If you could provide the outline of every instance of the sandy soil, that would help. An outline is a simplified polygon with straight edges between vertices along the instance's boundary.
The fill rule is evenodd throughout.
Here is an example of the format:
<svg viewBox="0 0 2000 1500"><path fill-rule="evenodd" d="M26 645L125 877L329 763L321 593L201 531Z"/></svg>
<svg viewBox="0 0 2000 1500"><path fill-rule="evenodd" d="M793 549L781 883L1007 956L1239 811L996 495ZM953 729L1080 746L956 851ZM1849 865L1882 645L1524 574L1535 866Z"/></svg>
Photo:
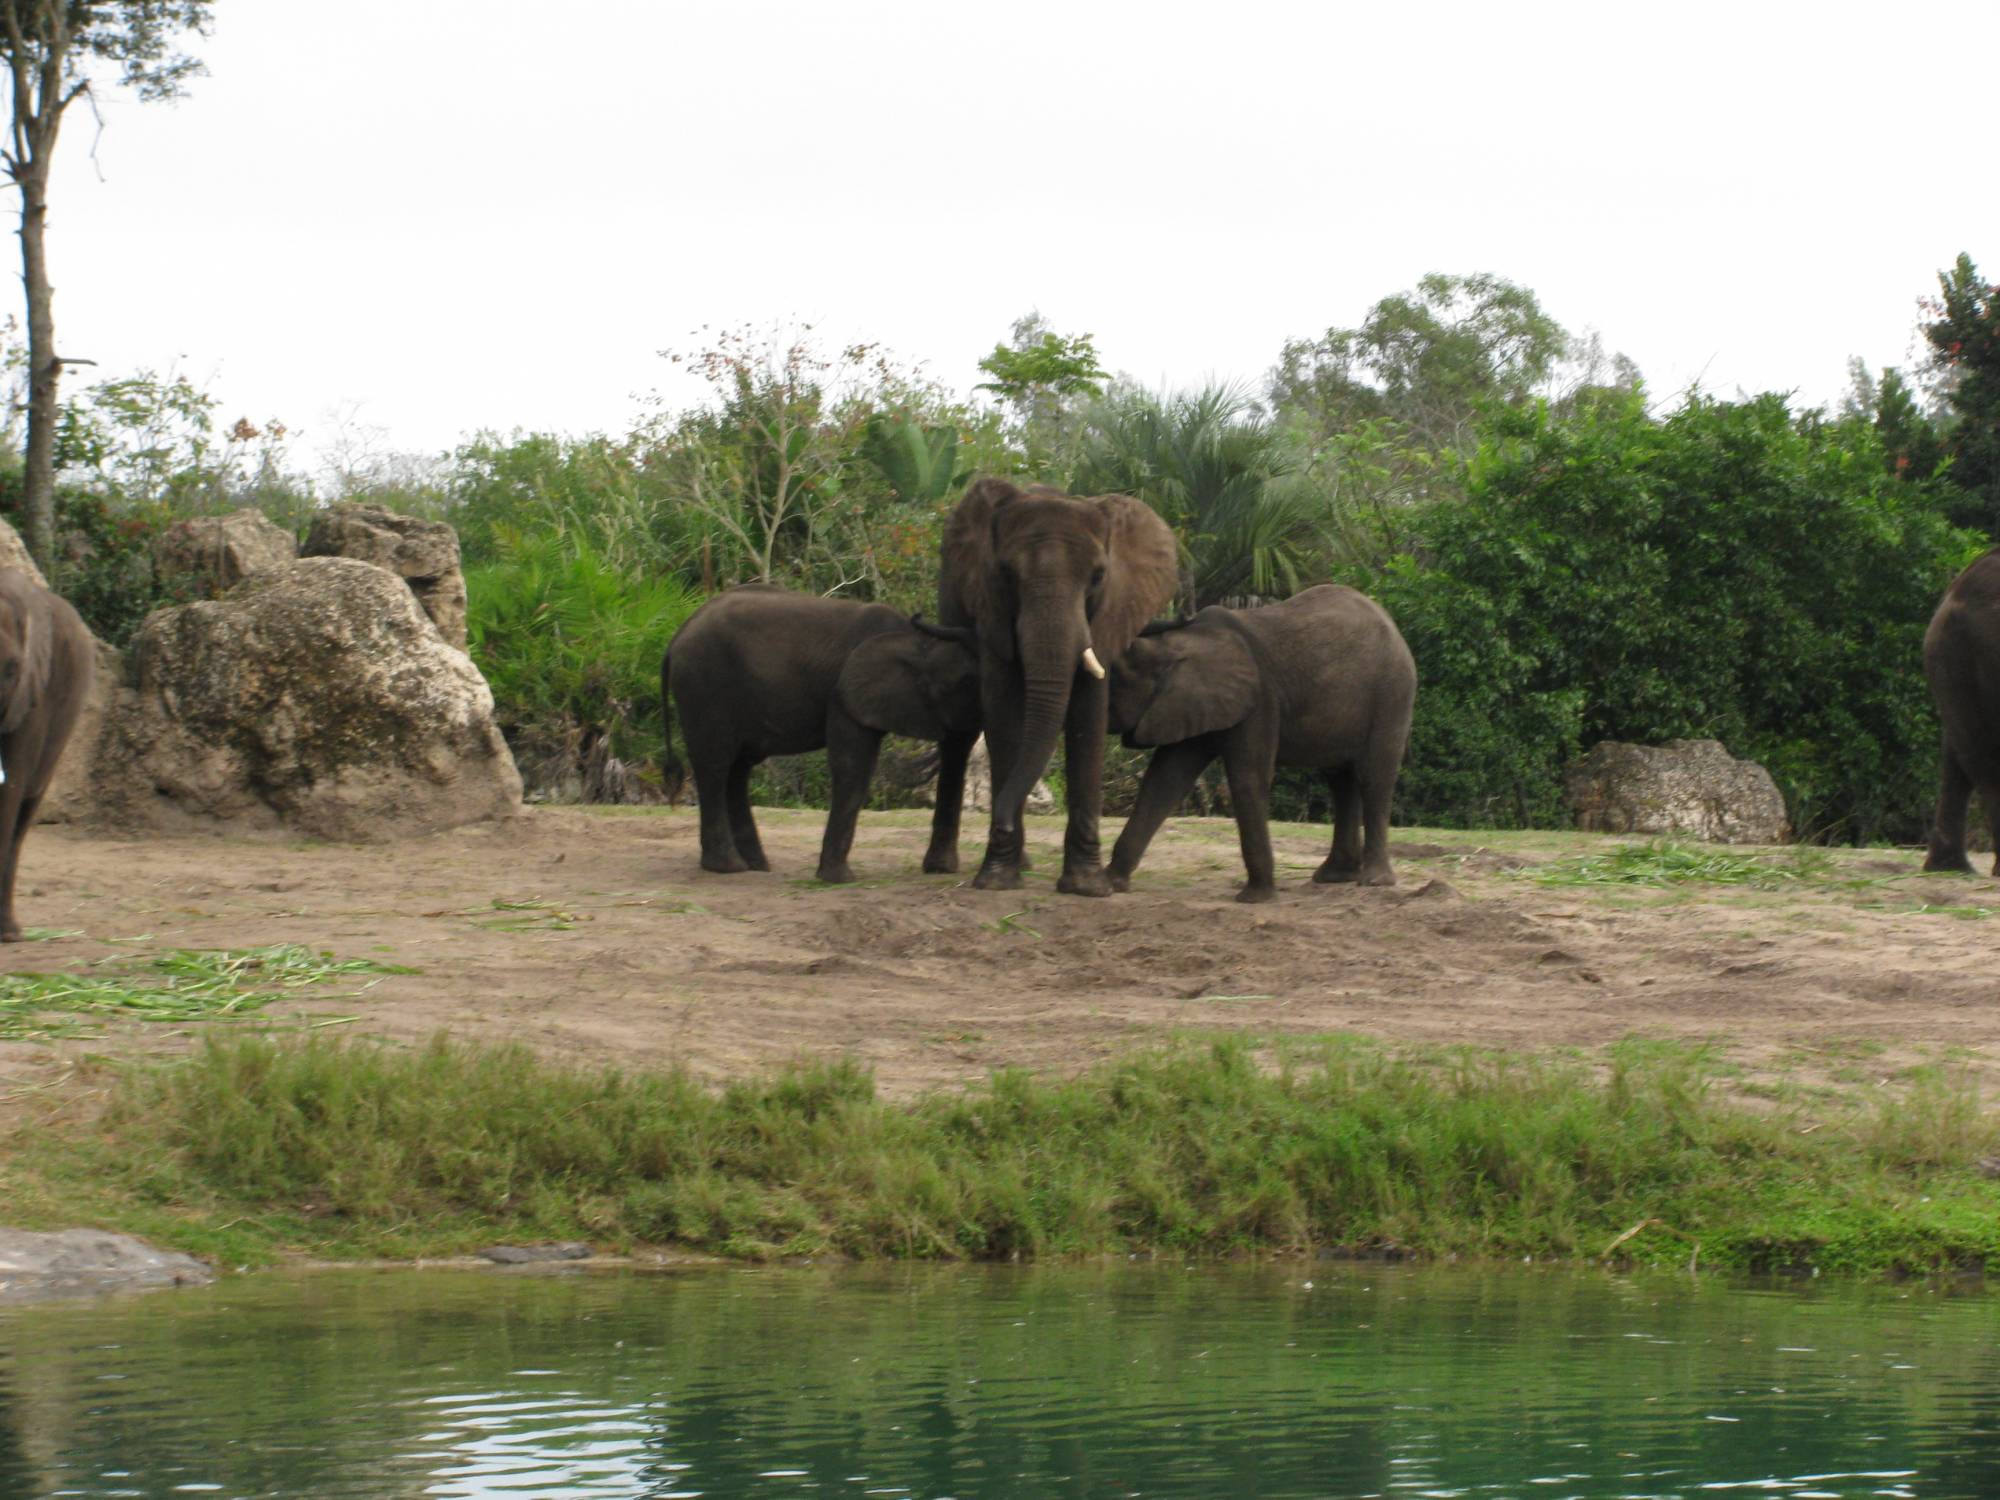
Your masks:
<svg viewBox="0 0 2000 1500"><path fill-rule="evenodd" d="M809 880L821 824L817 813L760 813L776 874L715 877L700 872L691 812L538 809L519 819L392 846L356 847L206 839L110 840L45 827L27 845L22 920L64 934L0 950L4 970L74 969L167 948L224 948L287 942L413 967L355 996L316 992L269 1012L290 1020L354 1017L338 1029L411 1042L445 1028L467 1038L519 1040L553 1057L622 1065L686 1064L711 1077L763 1069L798 1055L856 1055L897 1095L978 1078L999 1065L1068 1071L1181 1029L1240 1028L1265 1033L1350 1032L1411 1042L1596 1049L1626 1036L1717 1039L1752 1079L1780 1074L1872 1082L1924 1061L1954 1059L1985 1073L2000 1070L2000 952L2000 883L1918 875L1915 853L1861 850L1840 855L1841 880L1778 893L1710 885L1663 892L1548 886L1533 877L1544 863L1603 846L1590 836L1398 833L1398 888L1317 887L1306 879L1324 853L1324 829L1280 826L1281 899L1270 906L1236 905L1240 868L1229 822L1183 818L1161 835L1132 893L1100 902L1056 896L1060 823L1038 819L1030 837L1038 868L1020 893L976 892L960 877L920 875L921 815L867 816L853 858L861 883L828 889ZM200 1029L131 1022L81 1041L0 1043L0 1101L42 1094L81 1055L186 1048Z"/></svg>

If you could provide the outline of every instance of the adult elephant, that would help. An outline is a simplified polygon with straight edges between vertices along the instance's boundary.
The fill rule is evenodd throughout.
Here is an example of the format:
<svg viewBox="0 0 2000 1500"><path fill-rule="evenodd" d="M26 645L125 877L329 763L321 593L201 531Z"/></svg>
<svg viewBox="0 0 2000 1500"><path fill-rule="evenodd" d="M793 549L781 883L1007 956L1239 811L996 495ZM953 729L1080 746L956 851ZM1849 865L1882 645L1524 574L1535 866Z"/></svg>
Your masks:
<svg viewBox="0 0 2000 1500"><path fill-rule="evenodd" d="M1108 896L1112 888L1101 862L1098 830L1108 697L1104 665L1124 652L1150 618L1168 605L1177 588L1178 548L1170 528L1142 502L1126 495L1079 499L1042 486L1022 489L1001 479L975 481L953 511L943 536L938 614L945 627L969 627L977 633L982 712L994 776L988 849L973 885L983 889L1012 889L1021 885L1023 804L1050 761L1059 732L1064 738L1068 823L1058 890L1075 895ZM941 783L964 772L962 762L941 768Z"/></svg>
<svg viewBox="0 0 2000 1500"><path fill-rule="evenodd" d="M1996 841L1994 874L2000 877L2000 548L1975 561L1950 585L1926 632L1923 665L1943 726L1941 789L1924 869L1971 871L1966 851L1967 812L1971 792L1978 790Z"/></svg>
<svg viewBox="0 0 2000 1500"><path fill-rule="evenodd" d="M95 650L88 630L71 605L20 570L0 567L0 942L18 942L24 936L13 905L20 849L88 695L95 670Z"/></svg>

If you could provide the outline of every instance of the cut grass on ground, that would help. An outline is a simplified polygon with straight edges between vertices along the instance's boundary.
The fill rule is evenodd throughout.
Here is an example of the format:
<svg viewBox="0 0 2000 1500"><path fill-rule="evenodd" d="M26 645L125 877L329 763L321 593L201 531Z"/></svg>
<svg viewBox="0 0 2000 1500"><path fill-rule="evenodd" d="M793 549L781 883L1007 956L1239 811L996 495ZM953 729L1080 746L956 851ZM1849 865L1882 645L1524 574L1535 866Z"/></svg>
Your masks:
<svg viewBox="0 0 2000 1500"><path fill-rule="evenodd" d="M1359 1040L1184 1042L1060 1081L1004 1072L979 1089L900 1104L879 1100L867 1073L850 1064L812 1065L714 1091L683 1073L624 1074L542 1062L520 1047L473 1048L441 1039L423 1048L227 1033L183 1060L118 1073L98 1121L24 1126L0 1159L0 1195L38 1223L94 1222L151 1236L237 1265L296 1251L328 1256L440 1254L508 1240L584 1238L605 1246L671 1245L735 1256L998 1258L1154 1251L1205 1255L1399 1247L1418 1254L1581 1260L1603 1257L1737 1269L1799 1267L1861 1272L2000 1266L2000 1186L1981 1174L2000 1133L1970 1088L1934 1071L1903 1087L1750 1106L1724 1098L1706 1053L1657 1042L1614 1048L1607 1066L1470 1051L1401 1055Z"/></svg>
<svg viewBox="0 0 2000 1500"><path fill-rule="evenodd" d="M116 1015L151 1021L177 1023L229 1019L257 1012L276 999L340 978L410 971L368 960L341 960L294 943L238 950L172 950L144 958L99 959L84 972L26 972L0 975L0 1040L35 1040L81 1033L92 1020ZM349 991L335 998L351 998L359 991Z"/></svg>

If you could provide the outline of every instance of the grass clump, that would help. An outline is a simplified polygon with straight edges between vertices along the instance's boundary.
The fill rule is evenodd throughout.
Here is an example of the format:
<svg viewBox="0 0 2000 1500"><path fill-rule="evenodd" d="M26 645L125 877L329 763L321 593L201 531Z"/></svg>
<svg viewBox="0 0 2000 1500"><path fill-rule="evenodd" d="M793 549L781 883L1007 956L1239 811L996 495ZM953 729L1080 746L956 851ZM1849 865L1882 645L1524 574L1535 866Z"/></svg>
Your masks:
<svg viewBox="0 0 2000 1500"><path fill-rule="evenodd" d="M125 1016L149 1021L179 1023L227 1019L257 1012L272 1001L337 978L411 971L362 959L344 961L294 943L229 950L172 950L141 959L100 959L86 972L24 972L0 976L0 1038L15 1040L77 1034L94 1017Z"/></svg>
<svg viewBox="0 0 2000 1500"><path fill-rule="evenodd" d="M1665 887L1687 883L1745 886L1763 889L1785 888L1827 879L1834 871L1834 858L1824 850L1806 845L1779 852L1750 853L1709 845L1657 840L1643 844L1621 845L1607 851L1555 862L1532 871L1533 878L1542 884L1565 886L1609 885Z"/></svg>
<svg viewBox="0 0 2000 1500"><path fill-rule="evenodd" d="M849 1063L810 1065L714 1091L682 1072L616 1073L543 1062L519 1047L476 1048L441 1040L411 1052L371 1044L226 1035L179 1064L133 1071L119 1082L96 1136L39 1142L47 1171L92 1185L100 1216L200 1243L209 1225L238 1225L233 1259L304 1247L323 1254L430 1254L520 1236L670 1244L746 1257L810 1254L982 1259L1146 1251L1206 1254L1395 1246L1430 1255L1597 1258L1635 1224L1657 1225L1622 1242L1620 1257L1723 1266L1822 1265L1873 1269L1986 1263L2000 1257L2000 1189L1977 1170L2000 1134L1969 1091L1942 1077L1924 1080L1906 1108L1861 1097L1813 1117L1724 1100L1705 1054L1660 1046L1615 1051L1606 1074L1583 1064L1469 1051L1410 1057L1351 1041L1183 1043L1058 1081L1005 1071L974 1091L895 1104L878 1098L870 1075Z"/></svg>

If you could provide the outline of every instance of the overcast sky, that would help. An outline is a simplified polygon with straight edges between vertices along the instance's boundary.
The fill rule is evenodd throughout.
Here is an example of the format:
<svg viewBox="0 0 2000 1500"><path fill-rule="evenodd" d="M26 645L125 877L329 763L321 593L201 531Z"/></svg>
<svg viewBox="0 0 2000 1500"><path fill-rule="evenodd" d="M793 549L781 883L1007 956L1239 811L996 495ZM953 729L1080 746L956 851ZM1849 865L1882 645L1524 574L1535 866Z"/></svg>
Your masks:
<svg viewBox="0 0 2000 1500"><path fill-rule="evenodd" d="M116 373L174 364L221 397L225 418L279 416L318 447L347 412L399 450L443 450L475 430L621 430L648 390L691 396L657 354L704 324L811 320L835 337L879 340L962 391L1014 318L1036 307L1061 330L1094 333L1106 364L1151 384L1261 379L1285 340L1359 322L1372 302L1430 271L1493 272L1530 286L1558 320L1634 357L1655 393L1778 389L1837 400L1851 354L1878 366L1910 360L1917 299L1960 250L2000 273L2000 195L1992 191L1993 3L1811 4L1167 4L592 0L218 0L207 75L171 106L109 95L93 164L91 119L75 111L60 151L49 235L60 350Z"/></svg>

